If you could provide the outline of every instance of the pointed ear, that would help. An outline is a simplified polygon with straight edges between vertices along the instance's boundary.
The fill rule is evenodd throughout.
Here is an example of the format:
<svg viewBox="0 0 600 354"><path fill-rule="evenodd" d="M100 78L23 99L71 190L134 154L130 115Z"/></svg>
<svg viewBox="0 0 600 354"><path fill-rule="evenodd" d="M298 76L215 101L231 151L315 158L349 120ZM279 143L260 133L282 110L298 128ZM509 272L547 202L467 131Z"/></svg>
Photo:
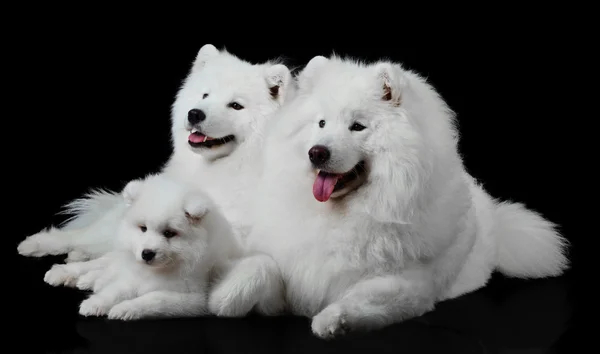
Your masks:
<svg viewBox="0 0 600 354"><path fill-rule="evenodd" d="M323 56L316 56L310 60L305 67L298 76L298 84L301 90L305 90L309 89L312 85L313 80L324 65L329 62L329 59Z"/></svg>
<svg viewBox="0 0 600 354"><path fill-rule="evenodd" d="M219 51L214 45L210 44L205 44L207 45L202 46L197 55L193 65L193 71L199 70L203 68L207 62L209 60L214 57L219 55Z"/></svg>
<svg viewBox="0 0 600 354"><path fill-rule="evenodd" d="M377 83L376 84L378 93L383 101L388 101L394 106L400 106L402 102L402 92L406 83L399 68L390 63L380 63L375 65L374 69L375 71Z"/></svg>
<svg viewBox="0 0 600 354"><path fill-rule="evenodd" d="M127 206L129 206L136 200L139 195L143 182L144 181L137 179L139 180L133 180L128 183L124 188L122 192L122 195L124 199Z"/></svg>
<svg viewBox="0 0 600 354"><path fill-rule="evenodd" d="M210 203L205 195L190 195L187 200L184 206L185 215L189 222L193 224L199 223L204 216L210 211Z"/></svg>
<svg viewBox="0 0 600 354"><path fill-rule="evenodd" d="M266 69L266 80L271 97L274 99L283 101L288 88L291 83L292 79L291 73L287 66L281 64L273 65Z"/></svg>

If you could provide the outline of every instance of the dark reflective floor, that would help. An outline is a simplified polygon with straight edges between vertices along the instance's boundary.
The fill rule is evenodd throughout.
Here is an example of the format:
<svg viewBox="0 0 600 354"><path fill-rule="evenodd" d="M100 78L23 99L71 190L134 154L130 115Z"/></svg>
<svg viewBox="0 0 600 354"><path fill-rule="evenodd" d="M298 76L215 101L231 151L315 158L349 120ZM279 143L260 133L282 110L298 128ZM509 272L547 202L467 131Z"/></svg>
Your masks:
<svg viewBox="0 0 600 354"><path fill-rule="evenodd" d="M23 353L33 352L48 353L183 353L367 353L470 353L527 354L550 353L573 353L572 340L574 330L571 321L574 303L571 277L532 281L520 281L496 276L485 289L439 305L437 310L422 317L375 332L354 335L328 342L312 337L309 319L291 317L263 318L255 316L243 319L226 319L208 318L127 322L110 321L101 318L85 319L77 315L78 304L86 295L73 289L51 287L43 283L43 275L52 263L61 258L45 259L20 258L18 262L21 283L14 308L4 309L11 313L18 308L19 315L14 322L17 328L10 329Z"/></svg>

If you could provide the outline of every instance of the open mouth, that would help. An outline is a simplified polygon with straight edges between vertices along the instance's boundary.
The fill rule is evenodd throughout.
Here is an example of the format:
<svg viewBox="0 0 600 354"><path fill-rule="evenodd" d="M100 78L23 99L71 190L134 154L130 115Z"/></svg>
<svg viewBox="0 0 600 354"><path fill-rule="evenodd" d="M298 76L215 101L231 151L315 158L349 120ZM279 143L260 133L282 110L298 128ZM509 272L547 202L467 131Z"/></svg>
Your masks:
<svg viewBox="0 0 600 354"><path fill-rule="evenodd" d="M313 194L316 199L321 202L325 202L332 197L337 197L343 195L362 184L366 178L366 169L365 162L361 161L353 168L348 172L340 174L327 172L323 170L317 170L317 176L313 185Z"/></svg>
<svg viewBox="0 0 600 354"><path fill-rule="evenodd" d="M197 130L192 130L192 131L188 138L188 142L192 147L197 148L211 148L223 145L229 143L235 139L235 135L230 135L220 138L215 138L205 135Z"/></svg>

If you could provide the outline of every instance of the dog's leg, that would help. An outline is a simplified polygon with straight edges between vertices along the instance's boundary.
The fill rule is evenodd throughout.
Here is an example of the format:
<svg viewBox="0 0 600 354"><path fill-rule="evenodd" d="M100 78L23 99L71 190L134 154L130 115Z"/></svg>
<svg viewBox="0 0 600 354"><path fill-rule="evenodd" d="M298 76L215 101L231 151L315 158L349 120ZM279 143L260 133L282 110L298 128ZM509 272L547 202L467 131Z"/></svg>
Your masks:
<svg viewBox="0 0 600 354"><path fill-rule="evenodd" d="M275 315L282 311L284 306L282 278L278 267L275 262L270 256L259 254L236 260L225 272L224 276L216 282L209 296L209 311L217 316L230 317L243 317L253 309L264 315Z"/></svg>
<svg viewBox="0 0 600 354"><path fill-rule="evenodd" d="M92 270L80 276L75 285L77 289L84 290L91 290L95 288L97 283L100 278L101 280L103 276L108 270L106 269L99 269L95 270Z"/></svg>
<svg viewBox="0 0 600 354"><path fill-rule="evenodd" d="M343 334L348 331L361 330L371 330L378 329L396 322L421 315L434 307L433 283L431 271L426 269L404 271L401 275L379 276L362 281L356 284L339 300L326 307L312 319L312 332L319 337L326 339Z"/></svg>
<svg viewBox="0 0 600 354"><path fill-rule="evenodd" d="M205 293L180 293L168 291L153 291L136 298L130 300L126 300L112 307L108 313L108 319L131 320L135 320L145 318L175 317L191 317L203 315L207 313Z"/></svg>
<svg viewBox="0 0 600 354"><path fill-rule="evenodd" d="M70 230L66 231L53 227L43 230L28 237L19 244L17 250L20 255L34 257L40 257L48 255L59 255L68 253L73 250L73 240L79 237L84 233L83 229Z"/></svg>
<svg viewBox="0 0 600 354"><path fill-rule="evenodd" d="M124 211L124 206L118 203L113 207L108 209L100 214L93 222L82 225L75 224L79 228L76 228L72 225L61 229L53 227L46 229L28 237L19 244L17 248L21 255L33 257L40 257L48 255L59 255L68 253L67 262L98 258L112 250L116 232Z"/></svg>
<svg viewBox="0 0 600 354"><path fill-rule="evenodd" d="M55 255L68 254L67 263L87 260L97 258L111 250L114 237L113 238L114 231L111 225L94 224L88 227L81 229L64 230L53 227L39 232L33 235L29 236L18 245L17 250L20 255L32 257L41 257L49 255Z"/></svg>
<svg viewBox="0 0 600 354"><path fill-rule="evenodd" d="M79 314L85 316L100 316L107 315L109 310L118 303L133 298L135 295L132 288L129 283L116 281L118 282L112 282L98 292L92 295L80 304Z"/></svg>
<svg viewBox="0 0 600 354"><path fill-rule="evenodd" d="M87 261L94 258L93 257L93 256L83 251L79 250L73 250L68 253L68 257L65 260L66 263Z"/></svg>
<svg viewBox="0 0 600 354"><path fill-rule="evenodd" d="M94 280L91 290L96 293L102 291L106 287L111 285L114 280L119 278L119 269L113 267L109 267L96 277ZM82 282L81 286L83 287L85 284Z"/></svg>
<svg viewBox="0 0 600 354"><path fill-rule="evenodd" d="M58 286L62 285L72 287L76 286L79 278L86 273L104 269L108 263L108 257L102 257L100 258L83 262L73 262L66 264L54 264L46 273L44 277L44 281L49 284L54 286Z"/></svg>

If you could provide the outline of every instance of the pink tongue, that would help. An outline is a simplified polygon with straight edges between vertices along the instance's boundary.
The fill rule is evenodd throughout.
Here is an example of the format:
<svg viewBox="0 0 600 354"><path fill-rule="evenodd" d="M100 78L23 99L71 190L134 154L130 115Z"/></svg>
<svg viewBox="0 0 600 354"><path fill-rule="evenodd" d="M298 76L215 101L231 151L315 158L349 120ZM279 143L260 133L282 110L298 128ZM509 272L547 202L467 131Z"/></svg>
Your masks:
<svg viewBox="0 0 600 354"><path fill-rule="evenodd" d="M191 133L193 134L190 134L189 138L188 138L190 142L195 143L200 143L204 141L205 137L203 134L195 133Z"/></svg>
<svg viewBox="0 0 600 354"><path fill-rule="evenodd" d="M326 202L330 197L340 176L338 175L321 172L320 171L313 185L313 194L316 199L321 202Z"/></svg>

